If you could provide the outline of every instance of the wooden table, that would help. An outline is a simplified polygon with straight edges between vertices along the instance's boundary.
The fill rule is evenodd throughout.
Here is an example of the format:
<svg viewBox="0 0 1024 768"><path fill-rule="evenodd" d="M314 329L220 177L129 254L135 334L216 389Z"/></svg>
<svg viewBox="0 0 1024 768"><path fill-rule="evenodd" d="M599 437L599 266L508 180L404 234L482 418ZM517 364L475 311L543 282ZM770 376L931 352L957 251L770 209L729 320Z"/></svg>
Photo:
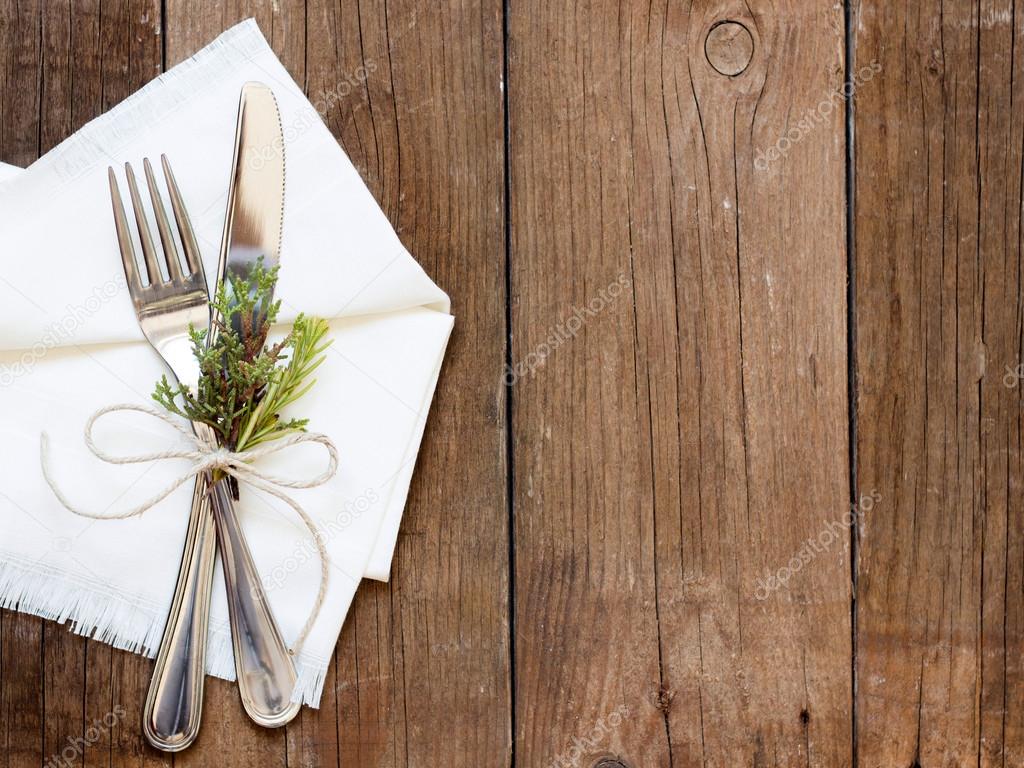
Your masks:
<svg viewBox="0 0 1024 768"><path fill-rule="evenodd" d="M186 0L0 0L0 160L25 164L241 19L252 15L359 169L408 248L453 299L457 322L406 512L390 585L365 582L341 636L322 704L282 731L264 732L245 721L233 685L211 680L200 742L172 760L144 746L137 725L151 662L72 635L62 626L6 611L0 621L0 766L38 766L64 753L71 765L289 766L770 767L940 768L1024 765L1024 492L1022 488L1024 15L1011 1L786 0L650 2L277 0L251 3Z"/></svg>

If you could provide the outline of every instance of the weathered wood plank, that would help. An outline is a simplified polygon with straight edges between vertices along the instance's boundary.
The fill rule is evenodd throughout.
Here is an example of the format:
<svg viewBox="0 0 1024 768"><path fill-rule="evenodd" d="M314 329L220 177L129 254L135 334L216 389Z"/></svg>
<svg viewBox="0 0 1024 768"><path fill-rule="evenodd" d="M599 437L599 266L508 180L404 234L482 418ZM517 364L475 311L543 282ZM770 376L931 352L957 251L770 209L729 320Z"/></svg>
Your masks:
<svg viewBox="0 0 1024 768"><path fill-rule="evenodd" d="M904 4L864 1L856 4L855 53L858 66L875 65L878 78L857 93L856 191L857 221L858 486L878 491L881 501L862 521L858 590L858 749L862 765L1021 765L1024 759L1024 676L1022 672L1024 593L1024 499L1021 482L1021 146L1024 134L1021 45L1024 21L1009 2L916 2Z"/></svg>
<svg viewBox="0 0 1024 768"><path fill-rule="evenodd" d="M70 758L80 760L87 750L84 721L85 707L85 671L86 639L68 633L67 627L48 622L43 624L42 670L43 674L43 760ZM72 98L72 81L71 8L69 3L57 3L46 7L40 18L41 32L40 129L40 153L48 151L71 132ZM99 52L94 46L91 57L97 59Z"/></svg>
<svg viewBox="0 0 1024 768"><path fill-rule="evenodd" d="M389 588L364 582L360 587L335 652L335 665L325 690L325 699L319 711L304 711L289 730L288 750L289 762L304 766L351 765L399 766L405 755L393 749L393 735L403 733L401 699L389 698L394 680L392 666L371 672L365 660L380 654L373 636L365 647L361 641L367 636L366 628L376 626L377 616L365 593L370 590L389 594ZM373 135L383 124L374 125L369 113L368 75L378 70L379 48L368 54L361 43L363 33L362 10L356 3L312 2L307 8L307 67L303 84L313 106L343 144L381 204L393 218L395 201L380 194L381 174L367 173L365 144L351 142L352 133L342 130L341 122L358 123L364 132ZM367 10L367 33L372 45L377 41L380 10ZM385 150L397 160L397 141L384 139ZM362 701L378 701L383 697L386 707L363 710ZM372 150L379 145L375 138L368 143ZM392 645L387 642L384 652L390 656ZM385 630L390 623L387 615L383 617ZM379 171L374 155L371 168ZM394 178L394 174L384 174L385 178Z"/></svg>
<svg viewBox="0 0 1024 768"><path fill-rule="evenodd" d="M0 610L0 764L7 768L17 768L40 765L43 760L43 622L36 618ZM17 3L8 1L0 4L0 110L0 161L26 165L39 156L40 82L42 63L41 38L41 9L38 3Z"/></svg>
<svg viewBox="0 0 1024 768"><path fill-rule="evenodd" d="M335 2L315 0L308 7L307 93L347 152L407 246L432 277L452 294L457 322L413 482L390 585L363 583L337 649L338 737L342 765L430 765L503 766L510 762L508 583L505 409L500 381L504 341L504 199L501 2ZM314 764L309 743L294 743L288 761ZM317 728L322 733L335 725L324 719ZM304 712L304 725L315 716Z"/></svg>
<svg viewBox="0 0 1024 768"><path fill-rule="evenodd" d="M0 643L0 670L2 686L0 705L3 719L1 728L3 749L0 758L5 768L17 768L40 765L43 760L43 725L42 620L5 611L2 616Z"/></svg>
<svg viewBox="0 0 1024 768"><path fill-rule="evenodd" d="M513 4L509 20L509 99L511 186L511 312L514 493L516 696L516 763L522 765L591 765L605 753L622 757L628 765L669 766L670 743L663 714L652 705L661 684L650 490L642 482L651 458L640 434L634 343L638 327L634 312L631 233L633 116L629 94L631 29L647 34L629 4L535 3Z"/></svg>
<svg viewBox="0 0 1024 768"><path fill-rule="evenodd" d="M41 48L42 10L39 2L16 2L8 0L0 4L0 39L3 45L2 67L0 71L0 133L1 160L13 164L26 165L38 157L40 134L39 120L40 116L42 56Z"/></svg>
<svg viewBox="0 0 1024 768"><path fill-rule="evenodd" d="M511 6L510 70L512 289L514 482L516 574L517 763L589 765L608 753L631 765L849 765L851 752L850 609L848 538L844 520L848 502L844 218L844 140L841 99L781 162L757 163L803 113L831 100L843 77L843 23L825 2L667 4L535 2ZM826 528L833 541L781 587L759 594L760 579L784 566ZM736 72L752 42L754 56L742 74L726 76L710 66L704 40L717 21L738 19L750 31L722 28L708 48L721 72Z"/></svg>
<svg viewBox="0 0 1024 768"><path fill-rule="evenodd" d="M89 2L48 4L41 14L40 152L46 152L86 122L102 113L162 71L160 2L147 0L130 4ZM69 633L66 627L46 622L43 626L43 756L46 760L57 758L89 765L169 764L170 760L147 748L138 733L144 689L139 693L138 686L148 680L151 663L133 657L118 661L139 671L124 688L111 675L114 652L102 644L92 643Z"/></svg>
<svg viewBox="0 0 1024 768"><path fill-rule="evenodd" d="M380 638L395 637L400 654L378 644L380 662L371 658L371 671L391 657L400 665L405 756L402 765L510 766L512 751L506 404L501 374L506 338L504 138L502 75L502 3L493 1L386 2L389 64L397 116L396 211L391 217L401 237L428 273L452 294L456 324L425 437L396 556L391 599L392 625ZM376 88L388 91L383 77Z"/></svg>
<svg viewBox="0 0 1024 768"><path fill-rule="evenodd" d="M159 0L132 0L132 2L73 3L72 38L74 87L71 92L71 130L75 130L90 119L109 109L133 93L164 69L162 8ZM102 643L90 642L87 647L85 670L85 728L96 728L98 739L89 738L84 765L141 768L168 766L172 763L171 757L154 749L147 744L139 730L153 663L136 655L114 650Z"/></svg>
<svg viewBox="0 0 1024 768"><path fill-rule="evenodd" d="M31 617L4 612L0 619L0 673L2 701L3 761L6 766L27 766L42 764L47 744L46 720L45 627L43 621ZM38 5L5 3L0 8L0 41L5 51L0 88L0 157L9 162L27 164L39 156L42 129L41 86L46 58L42 9ZM81 669L72 684L81 684Z"/></svg>

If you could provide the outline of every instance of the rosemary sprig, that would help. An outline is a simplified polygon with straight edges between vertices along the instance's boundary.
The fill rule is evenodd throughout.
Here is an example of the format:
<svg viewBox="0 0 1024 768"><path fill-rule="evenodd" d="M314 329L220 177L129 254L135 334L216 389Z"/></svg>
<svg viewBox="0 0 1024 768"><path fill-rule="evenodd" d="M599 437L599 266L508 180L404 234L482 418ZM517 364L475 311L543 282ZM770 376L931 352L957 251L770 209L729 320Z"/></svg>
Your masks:
<svg viewBox="0 0 1024 768"><path fill-rule="evenodd" d="M328 325L323 319L299 315L287 337L269 346L266 338L278 314L281 302L272 299L278 268L268 270L258 261L248 279L231 276L227 285L220 286L211 306L215 319L213 343L207 347L207 331L191 329L190 334L194 355L199 363L201 374L196 391L185 385L171 385L165 376L157 384L152 398L166 410L193 421L209 425L225 447L240 452L306 428L308 419L282 419L280 413L284 408L300 399L315 384L312 375L321 364L330 341L325 341Z"/></svg>

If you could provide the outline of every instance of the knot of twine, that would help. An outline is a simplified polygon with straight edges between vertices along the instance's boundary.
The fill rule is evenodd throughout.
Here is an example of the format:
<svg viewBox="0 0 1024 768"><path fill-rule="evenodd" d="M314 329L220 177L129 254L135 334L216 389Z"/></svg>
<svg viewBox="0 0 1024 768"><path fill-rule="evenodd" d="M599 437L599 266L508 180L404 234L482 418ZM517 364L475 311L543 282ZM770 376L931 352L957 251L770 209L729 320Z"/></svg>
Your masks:
<svg viewBox="0 0 1024 768"><path fill-rule="evenodd" d="M184 484L199 475L217 470L277 498L287 504L300 518L312 535L317 548L321 567L320 585L316 601L308 618L290 652L296 655L305 642L324 604L329 580L329 558L319 528L305 510L280 488L307 489L323 485L335 475L338 465L337 449L329 438L322 434L301 432L239 452L231 451L217 444L211 430L199 430L199 435L185 428L164 411L141 405L125 403L101 407L90 416L84 429L85 444L91 453L102 461L115 465L141 464L170 459L186 459L193 463L188 470L150 498L124 511L112 513L95 513L80 509L70 501L57 484L51 472L48 434L41 434L41 466L45 480L61 504L76 516L96 520L120 520L141 516ZM187 439L191 446L149 453L140 453L121 456L109 453L97 444L92 433L96 422L107 414L128 411L143 413L167 423ZM253 467L254 461L302 443L315 443L325 447L329 457L328 467L324 472L306 480L277 476Z"/></svg>

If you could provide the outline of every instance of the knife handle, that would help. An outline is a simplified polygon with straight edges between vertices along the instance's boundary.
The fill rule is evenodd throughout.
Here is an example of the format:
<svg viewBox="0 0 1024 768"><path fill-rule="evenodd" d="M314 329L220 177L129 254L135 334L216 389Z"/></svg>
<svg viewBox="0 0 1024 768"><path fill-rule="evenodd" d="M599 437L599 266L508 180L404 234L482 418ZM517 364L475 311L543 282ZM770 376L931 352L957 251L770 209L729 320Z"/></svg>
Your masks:
<svg viewBox="0 0 1024 768"><path fill-rule="evenodd" d="M214 516L211 509L210 498L206 491L209 476L203 474L197 478L178 578L170 610L161 641L143 712L143 733L151 745L164 751L177 752L189 747L198 737L201 716L212 581L216 553Z"/></svg>
<svg viewBox="0 0 1024 768"><path fill-rule="evenodd" d="M259 725L270 728L279 727L294 719L301 705L290 700L298 678L293 660L269 607L266 595L239 523L226 481L219 481L213 488L213 507L219 548L224 571L237 681L243 705L249 717Z"/></svg>

